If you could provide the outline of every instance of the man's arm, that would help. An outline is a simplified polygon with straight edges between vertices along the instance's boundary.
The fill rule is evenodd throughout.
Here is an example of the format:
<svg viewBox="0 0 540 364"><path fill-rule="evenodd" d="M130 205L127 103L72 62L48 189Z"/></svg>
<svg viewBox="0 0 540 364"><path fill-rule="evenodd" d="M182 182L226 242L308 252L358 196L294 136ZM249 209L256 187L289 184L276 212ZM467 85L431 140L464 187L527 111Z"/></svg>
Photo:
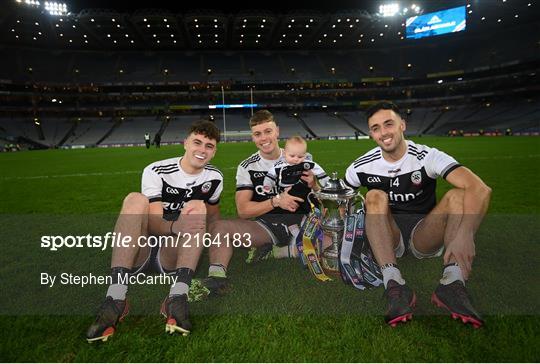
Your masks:
<svg viewBox="0 0 540 364"><path fill-rule="evenodd" d="M276 183L277 176L276 169L277 168L273 167L266 173L266 175L263 181L263 186L266 192L270 191L275 187Z"/></svg>
<svg viewBox="0 0 540 364"><path fill-rule="evenodd" d="M461 166L453 170L446 176L446 180L455 187L458 188L463 189L465 194L464 201L464 214L467 215L476 216L478 219L467 221L466 227L473 231L477 230L488 208L492 189L486 185L479 177L466 167Z"/></svg>
<svg viewBox="0 0 540 364"><path fill-rule="evenodd" d="M475 255L474 240L474 235L478 229L487 211L490 202L491 190L479 177L466 167L461 166L453 170L446 176L446 180L455 187L464 190L463 207L463 217L457 231L456 238L448 244L444 257L445 265L449 262L450 257L453 256L457 262L464 270L464 275L467 277L471 269L472 261Z"/></svg>
<svg viewBox="0 0 540 364"><path fill-rule="evenodd" d="M243 219L247 219L260 216L271 211L276 207L278 207L293 212L299 207L298 202L303 202L303 199L294 196L290 196L287 192L284 192L267 200L259 202L251 201L253 194L253 190L241 190L236 192L235 199L237 208L238 216Z"/></svg>

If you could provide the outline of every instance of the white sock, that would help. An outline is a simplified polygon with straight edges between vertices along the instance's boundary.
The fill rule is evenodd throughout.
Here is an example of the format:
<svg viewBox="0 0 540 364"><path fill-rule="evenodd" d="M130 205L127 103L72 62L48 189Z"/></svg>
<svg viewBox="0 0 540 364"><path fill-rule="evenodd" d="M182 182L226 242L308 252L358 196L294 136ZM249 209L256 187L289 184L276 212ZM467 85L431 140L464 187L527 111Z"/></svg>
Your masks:
<svg viewBox="0 0 540 364"><path fill-rule="evenodd" d="M458 263L453 263L444 267L443 274L443 275L440 281L441 284L446 285L450 284L456 281L456 280L460 280L463 284L465 284L463 276L461 269L457 264Z"/></svg>
<svg viewBox="0 0 540 364"><path fill-rule="evenodd" d="M281 247L275 246L273 248L273 257L277 259L284 258L293 258L297 257L298 251L297 253L296 243L295 239L294 239L290 241L289 245L285 246L279 246Z"/></svg>
<svg viewBox="0 0 540 364"><path fill-rule="evenodd" d="M289 246L285 246L277 247L279 246L274 246L273 249L273 257L277 259L284 258L289 258L290 256L289 250Z"/></svg>
<svg viewBox="0 0 540 364"><path fill-rule="evenodd" d="M389 280L393 280L397 282L398 284L403 285L405 284L405 280L402 278L400 270L398 269L396 265L390 265L392 266L387 266L382 268L383 279L385 288L386 288Z"/></svg>
<svg viewBox="0 0 540 364"><path fill-rule="evenodd" d="M293 225L288 227L292 235L292 237L287 246L280 247L276 246L273 247L273 257L278 259L283 258L294 258L298 256L298 252L296 246L296 238L300 230L297 225Z"/></svg>
<svg viewBox="0 0 540 364"><path fill-rule="evenodd" d="M115 300L125 300L128 288L128 286L127 285L119 284L111 284L108 289L106 295L106 296L110 296Z"/></svg>
<svg viewBox="0 0 540 364"><path fill-rule="evenodd" d="M187 295L189 290L189 286L186 283L182 282L177 282L173 284L170 289L169 296L170 297L174 295L180 295L185 294Z"/></svg>
<svg viewBox="0 0 540 364"><path fill-rule="evenodd" d="M208 271L208 277L220 277L225 278L226 276L226 271L225 267L221 264L210 264Z"/></svg>

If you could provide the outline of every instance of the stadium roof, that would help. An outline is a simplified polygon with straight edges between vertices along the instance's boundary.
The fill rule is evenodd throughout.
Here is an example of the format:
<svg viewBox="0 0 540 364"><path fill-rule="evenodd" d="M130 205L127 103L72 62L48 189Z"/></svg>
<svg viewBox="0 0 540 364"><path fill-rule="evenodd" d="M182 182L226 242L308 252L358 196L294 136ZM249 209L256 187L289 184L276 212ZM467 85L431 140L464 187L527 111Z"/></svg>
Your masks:
<svg viewBox="0 0 540 364"><path fill-rule="evenodd" d="M319 2L298 1L290 2L228 2L214 3L179 1L172 2L157 0L149 2L150 8L141 8L138 2L115 2L99 0L75 0L67 2L69 14L54 17L42 9L43 5L28 6L27 2L39 3L33 0L18 0L10 2L0 17L0 44L41 48L89 50L245 50L290 49L295 50L318 49L356 49L384 47L404 41L405 16L385 18L378 15L378 7L383 2L374 0L354 1L339 0ZM423 1L403 0L401 4L417 4L426 12L467 4L468 20L467 28L469 32L499 26L508 26L520 22L537 21L538 0L492 0L485 2L473 1L469 3L463 0Z"/></svg>

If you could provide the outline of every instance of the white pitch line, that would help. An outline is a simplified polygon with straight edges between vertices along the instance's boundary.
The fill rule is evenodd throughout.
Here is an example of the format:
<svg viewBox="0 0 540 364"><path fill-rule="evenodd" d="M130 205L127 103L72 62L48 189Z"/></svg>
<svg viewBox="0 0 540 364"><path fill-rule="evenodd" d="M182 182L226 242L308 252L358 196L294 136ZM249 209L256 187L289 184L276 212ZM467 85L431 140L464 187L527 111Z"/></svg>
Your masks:
<svg viewBox="0 0 540 364"><path fill-rule="evenodd" d="M0 177L0 180L29 180L38 179L61 178L77 177L98 176L123 175L130 174L142 174L142 170L137 171L131 171L109 172L80 173L69 174L55 175L24 176L14 176ZM486 157L468 157L458 158L458 160L488 160L507 159L530 158L536 158L540 157L540 154L532 154L528 155L512 156ZM326 166L337 166L341 165L341 163L327 163ZM238 167L228 167L220 169L227 170L236 170Z"/></svg>
<svg viewBox="0 0 540 364"><path fill-rule="evenodd" d="M28 176L20 176L4 177L0 177L1 180L19 180L44 179L55 178L76 177L99 176L115 175L134 174L142 174L142 170L140 171L132 171L110 172L106 172L84 173L66 174L58 175L50 175Z"/></svg>

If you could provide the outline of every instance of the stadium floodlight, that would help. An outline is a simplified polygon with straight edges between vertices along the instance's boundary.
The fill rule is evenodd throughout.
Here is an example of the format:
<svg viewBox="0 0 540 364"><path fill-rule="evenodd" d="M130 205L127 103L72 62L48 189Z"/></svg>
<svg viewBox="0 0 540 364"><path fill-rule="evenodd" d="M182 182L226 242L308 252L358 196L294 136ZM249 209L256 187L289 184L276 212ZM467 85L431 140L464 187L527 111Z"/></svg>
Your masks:
<svg viewBox="0 0 540 364"><path fill-rule="evenodd" d="M40 4L40 2L39 1L31 0L23 0L25 1L20 0L16 0L17 3L22 4L28 5L31 6L39 6Z"/></svg>
<svg viewBox="0 0 540 364"><path fill-rule="evenodd" d="M61 16L66 15L68 14L67 5L64 3L62 3L47 1L43 4L45 9L50 15L55 16Z"/></svg>
<svg viewBox="0 0 540 364"><path fill-rule="evenodd" d="M393 16L399 13L400 8L398 3L387 3L389 4L384 4L379 6L379 14L383 17L388 17Z"/></svg>

